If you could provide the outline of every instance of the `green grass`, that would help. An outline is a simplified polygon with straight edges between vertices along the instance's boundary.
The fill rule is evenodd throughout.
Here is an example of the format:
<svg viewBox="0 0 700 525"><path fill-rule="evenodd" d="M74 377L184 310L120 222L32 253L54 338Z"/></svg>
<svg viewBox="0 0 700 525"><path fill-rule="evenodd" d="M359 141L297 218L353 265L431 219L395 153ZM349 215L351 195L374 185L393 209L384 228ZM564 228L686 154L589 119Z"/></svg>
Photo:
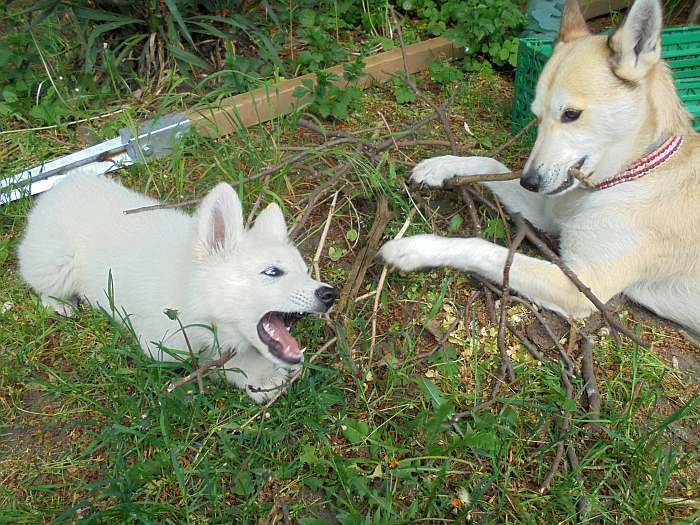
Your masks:
<svg viewBox="0 0 700 525"><path fill-rule="evenodd" d="M569 403L559 381L559 364L534 362L515 340L508 339L518 381L500 390L498 402L453 424L449 416L486 400L500 364L494 328L488 324L484 303L477 301L471 324L459 326L446 346L426 360L414 357L435 344L425 325L433 317L445 327L460 315L473 286L467 277L450 271L389 275L381 296L374 360L369 363L373 298L357 301L351 319L336 318L337 334L321 321L306 321L296 332L314 358L303 377L264 414L242 392L208 379L204 396L192 385L165 394L166 385L189 371L145 359L126 331L96 312L84 309L73 319L63 319L45 310L18 278L14 253L31 202L25 200L0 209L0 303L13 303L0 319L0 523L76 522L95 523L282 523L285 511L293 524L491 523L578 523L577 506L583 500L589 509L585 521L608 523L691 523L700 516L684 498L699 500L697 435L700 418L696 384L670 365L668 356L688 351L677 333L648 324L639 328L654 335L664 353L617 346L602 338L593 354L603 397L602 436L590 435L584 427L589 418L581 403ZM319 139L294 128L292 119L282 119L217 142L195 138L173 157L119 173L125 184L171 202L200 196L219 181L239 182L283 157L282 146L310 143ZM341 287L372 223L377 195L385 194L396 214L385 231L387 238L396 235L412 205L401 182L406 166L442 150L407 148L370 162L355 154L356 170L338 184L339 197L321 262L322 277ZM465 150L484 154L508 138L511 81L497 75L471 75L461 84L452 120ZM74 127L1 136L2 176L86 145ZM280 201L291 221L319 179L298 169L286 169L270 178L240 185L246 213L262 191L264 202ZM365 93L364 108L343 127L354 130L383 125L380 111L394 132L430 112L423 104L397 106L390 92L377 87ZM454 195L413 191L427 202L408 232L445 231L455 215L464 216L463 233L468 227L468 216ZM563 462L546 494L538 491L551 463L564 409L573 425L567 440L578 452L581 468L575 473ZM313 214L300 245L310 263L331 205L325 198ZM111 120L87 124L103 140L147 112L133 104ZM375 290L381 267L375 264L366 275L360 294ZM527 152L515 147L503 158L515 167ZM444 138L438 124L419 132L422 138ZM317 356L314 351L336 335L339 341ZM323 154L327 159L348 157L348 149ZM330 245L342 250L338 261L328 258ZM346 233L357 229L358 245L348 240ZM423 79L424 85L442 98L441 90ZM584 389L579 378L573 383L578 397ZM462 132L465 121L476 137Z"/></svg>

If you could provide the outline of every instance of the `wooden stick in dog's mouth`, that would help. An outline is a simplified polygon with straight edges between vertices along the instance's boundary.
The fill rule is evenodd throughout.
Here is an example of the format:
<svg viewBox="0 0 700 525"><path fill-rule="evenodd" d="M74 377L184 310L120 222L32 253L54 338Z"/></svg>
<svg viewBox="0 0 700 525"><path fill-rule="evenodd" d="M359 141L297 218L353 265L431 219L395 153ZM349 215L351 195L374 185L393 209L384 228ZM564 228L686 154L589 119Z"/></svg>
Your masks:
<svg viewBox="0 0 700 525"><path fill-rule="evenodd" d="M520 178L523 174L522 170L515 170L510 172L497 174L478 174L462 176L455 176L445 182L445 188L454 188L470 184L485 182L493 182L515 180ZM578 180L582 185L588 189L594 189L595 187L589 180L590 175L584 175L577 167L573 166L567 172L568 175Z"/></svg>

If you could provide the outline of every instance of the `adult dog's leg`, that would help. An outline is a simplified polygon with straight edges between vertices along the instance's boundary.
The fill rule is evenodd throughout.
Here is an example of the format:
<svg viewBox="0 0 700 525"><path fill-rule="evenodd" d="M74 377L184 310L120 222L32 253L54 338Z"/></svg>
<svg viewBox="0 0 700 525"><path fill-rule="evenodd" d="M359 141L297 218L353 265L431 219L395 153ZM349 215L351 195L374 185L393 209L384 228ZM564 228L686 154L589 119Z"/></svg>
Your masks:
<svg viewBox="0 0 700 525"><path fill-rule="evenodd" d="M422 268L447 266L466 272L474 272L495 283L502 284L504 269L509 249L478 238L447 238L427 234L391 241L383 246L379 254L385 261L404 271L410 271ZM510 289L544 307L566 315L581 318L587 316L596 309L555 264L515 253L509 276ZM599 275L572 268L583 282L588 285L601 302L605 302L618 293L627 285L632 273L612 263L606 266L606 270Z"/></svg>
<svg viewBox="0 0 700 525"><path fill-rule="evenodd" d="M509 169L501 163L489 157L474 157L442 156L424 160L415 166L410 178L412 182L432 187L443 187L446 181L456 176L510 173ZM510 212L520 213L538 228L544 231L556 234L558 229L546 211L544 197L539 194L530 192L522 188L517 180L481 183L494 193Z"/></svg>

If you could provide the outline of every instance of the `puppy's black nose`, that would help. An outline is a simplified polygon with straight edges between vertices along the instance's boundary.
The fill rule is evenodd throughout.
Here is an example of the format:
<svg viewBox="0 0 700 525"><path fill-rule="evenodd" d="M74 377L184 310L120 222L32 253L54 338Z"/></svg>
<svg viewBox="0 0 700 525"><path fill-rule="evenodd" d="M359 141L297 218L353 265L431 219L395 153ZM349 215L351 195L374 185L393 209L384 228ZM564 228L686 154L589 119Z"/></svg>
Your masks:
<svg viewBox="0 0 700 525"><path fill-rule="evenodd" d="M539 191L541 179L540 175L535 171L528 171L521 176L520 181L520 185L527 190L533 192Z"/></svg>
<svg viewBox="0 0 700 525"><path fill-rule="evenodd" d="M325 308L330 308L338 297L340 293L338 289L331 287L324 286L316 289L315 294L318 299L327 307Z"/></svg>

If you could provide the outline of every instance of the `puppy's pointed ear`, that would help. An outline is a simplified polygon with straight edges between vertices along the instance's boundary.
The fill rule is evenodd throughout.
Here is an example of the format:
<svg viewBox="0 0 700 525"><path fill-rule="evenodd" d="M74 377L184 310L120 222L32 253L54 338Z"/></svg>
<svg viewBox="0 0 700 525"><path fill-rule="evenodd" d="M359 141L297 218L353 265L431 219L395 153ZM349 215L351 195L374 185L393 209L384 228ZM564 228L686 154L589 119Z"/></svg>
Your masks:
<svg viewBox="0 0 700 525"><path fill-rule="evenodd" d="M590 31L582 14L578 0L567 0L561 19L558 41L563 42L568 42L589 35Z"/></svg>
<svg viewBox="0 0 700 525"><path fill-rule="evenodd" d="M197 210L198 230L198 241L208 253L232 249L240 239L244 230L243 226L242 207L238 195L230 185L225 183L220 183L205 196Z"/></svg>
<svg viewBox="0 0 700 525"><path fill-rule="evenodd" d="M625 80L636 82L644 78L652 67L660 60L661 50L661 34L663 22L662 8L659 0L637 0L631 8L625 22L608 40L608 44L613 53L612 66L615 75Z"/></svg>
<svg viewBox="0 0 700 525"><path fill-rule="evenodd" d="M287 225L282 211L276 203L271 203L258 215L253 226L250 231L260 237L283 241L288 239Z"/></svg>

